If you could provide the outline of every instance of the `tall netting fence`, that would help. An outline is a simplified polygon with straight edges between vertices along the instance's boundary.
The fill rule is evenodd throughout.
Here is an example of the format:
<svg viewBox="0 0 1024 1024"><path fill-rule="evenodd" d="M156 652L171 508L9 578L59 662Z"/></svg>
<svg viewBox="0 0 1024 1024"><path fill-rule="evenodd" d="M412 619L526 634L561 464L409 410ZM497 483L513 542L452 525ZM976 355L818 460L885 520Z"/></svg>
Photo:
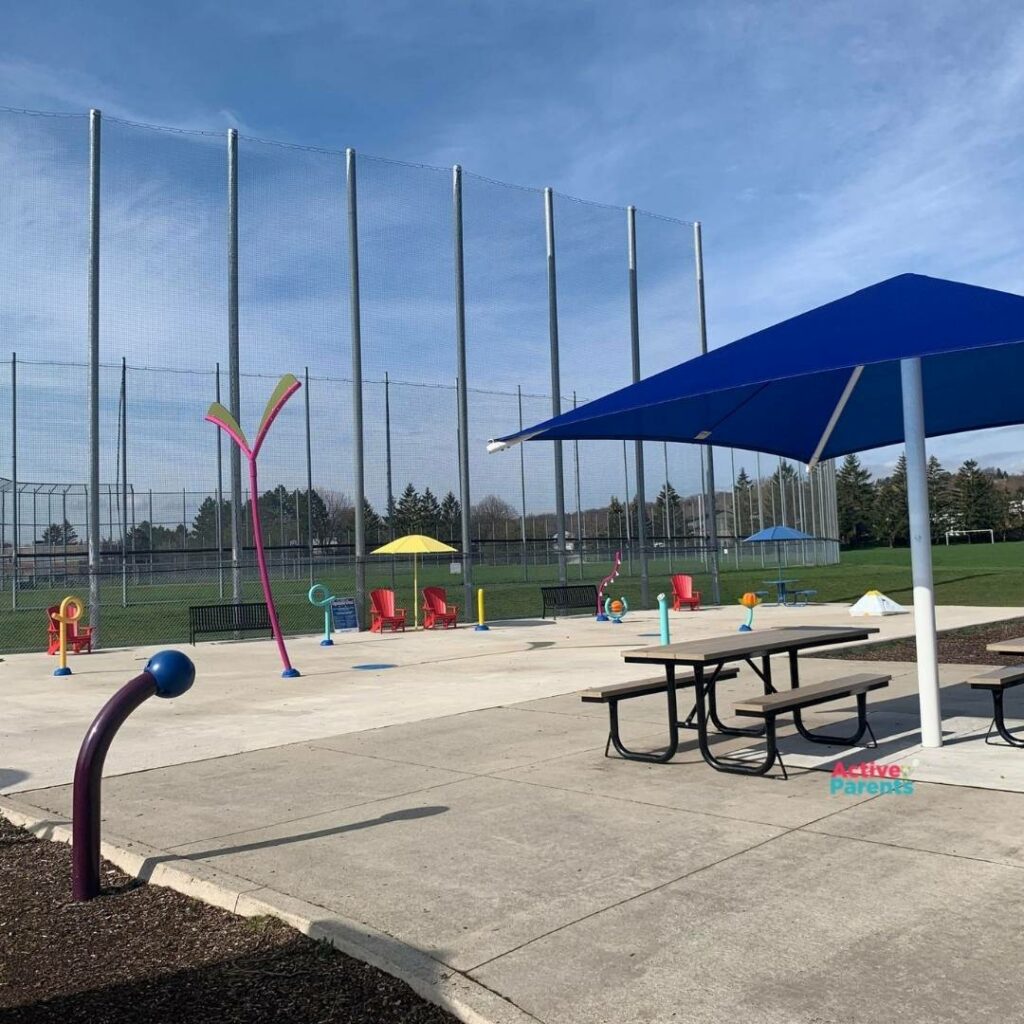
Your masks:
<svg viewBox="0 0 1024 1024"><path fill-rule="evenodd" d="M539 614L538 583L601 580L618 550L623 556L622 592L635 604L642 570L664 590L669 572L693 572L700 586L710 567L703 448L645 443L641 481L634 442L587 441L562 444L563 521L557 516L554 446L536 443L488 456L486 442L631 382L635 349L644 376L699 353L692 224L639 211L636 217L636 323L631 320L628 212L553 193L548 226L544 190L508 185L466 172L460 178L466 381L460 380L454 171L238 136L235 180L231 181L225 133L177 131L107 119L102 124L98 249L98 491L90 494L89 118L0 111L0 148L6 185L0 196L0 282L11 350L0 357L0 650L36 650L46 643L46 609L97 581L104 646L183 640L190 606L260 598L248 466L240 459L240 502L232 502L232 451L228 439L203 418L212 401L232 401L232 339L237 336L238 422L251 440L281 373L294 373L303 385L277 418L259 458L256 501L271 578L286 632L314 632L321 618L305 596L314 581L341 595L356 593L358 561L364 565L366 588L391 587L407 608L415 601L412 562L373 554L375 548L404 533L428 533L456 550L420 562L420 583L443 585L465 614L471 586L484 587L493 619ZM808 471L771 457L716 450L716 512L725 595L750 586L742 574L775 564L824 564L837 559L833 466ZM741 541L762 526L786 522L816 538L768 551ZM95 577L90 575L89 532L99 535ZM363 409L362 449L352 415L357 394ZM465 389L468 422L464 437L459 426L460 387ZM349 237L357 219L358 287ZM365 528L365 554L357 549L357 505ZM557 402L553 401L552 352L558 348ZM361 453L366 486L357 494L356 462Z"/></svg>

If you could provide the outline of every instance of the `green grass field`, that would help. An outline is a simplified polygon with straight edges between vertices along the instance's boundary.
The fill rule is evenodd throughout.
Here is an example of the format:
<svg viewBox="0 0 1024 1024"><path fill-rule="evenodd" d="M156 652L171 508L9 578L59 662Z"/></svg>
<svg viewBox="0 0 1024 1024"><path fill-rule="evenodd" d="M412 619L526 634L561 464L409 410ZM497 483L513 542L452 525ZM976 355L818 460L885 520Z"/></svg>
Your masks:
<svg viewBox="0 0 1024 1024"><path fill-rule="evenodd" d="M218 601L218 591L215 582L144 586L129 589L130 607L122 607L119 581L103 588L103 644L109 646L180 642L187 640L187 606ZM1024 606L1024 542L934 548L935 597L940 604ZM800 579L800 586L817 589L816 601L853 602L868 589L878 588L899 602L912 598L909 550L877 548L843 553L840 565L823 567L790 567L784 575ZM558 579L556 566L530 566L530 580L523 582L521 566L477 566L475 584L485 587L488 619L540 616L539 585ZM45 606L58 602L67 592L35 590L20 594L19 603L33 606L11 611L9 590L0 601L0 652L45 649ZM274 585L283 626L288 633L312 633L322 627L322 612L308 604L306 580L276 580ZM730 566L730 556L722 556L722 603L733 604L744 591L766 589L762 581L774 577L774 567L737 570ZM461 578L448 574L447 564L421 567L419 583L446 586L451 600L462 605ZM625 595L633 608L641 607L639 578L627 575L627 566L610 591L614 596ZM349 570L331 570L317 578L338 595L354 592L354 574ZM669 564L658 559L650 565L652 597L669 587ZM412 576L405 566L393 580L400 602L412 610ZM387 562L369 567L368 588L392 585L392 574ZM583 581L597 583L608 570L604 563L583 565ZM246 580L246 599L262 599L257 581ZM710 582L708 575L693 571L698 587L708 596ZM569 565L569 582L580 580L580 567ZM692 571L676 562L674 571Z"/></svg>

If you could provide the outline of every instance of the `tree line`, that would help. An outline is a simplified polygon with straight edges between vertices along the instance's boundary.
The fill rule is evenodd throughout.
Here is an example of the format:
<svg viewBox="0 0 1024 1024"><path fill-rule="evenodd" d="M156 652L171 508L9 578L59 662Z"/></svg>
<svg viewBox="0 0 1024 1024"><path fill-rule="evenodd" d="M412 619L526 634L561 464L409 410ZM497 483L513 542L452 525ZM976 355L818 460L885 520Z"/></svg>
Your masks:
<svg viewBox="0 0 1024 1024"><path fill-rule="evenodd" d="M947 471L933 455L928 462L928 490L932 543L943 543L948 530L992 530L1000 539L1019 539L1024 537L1024 477L1013 476L1000 469L981 468L975 460L966 460L956 472ZM890 476L874 478L854 453L846 457L837 473L837 501L840 543L848 547L883 546L895 547L909 544L909 526L907 504L907 470L905 456L900 456Z"/></svg>

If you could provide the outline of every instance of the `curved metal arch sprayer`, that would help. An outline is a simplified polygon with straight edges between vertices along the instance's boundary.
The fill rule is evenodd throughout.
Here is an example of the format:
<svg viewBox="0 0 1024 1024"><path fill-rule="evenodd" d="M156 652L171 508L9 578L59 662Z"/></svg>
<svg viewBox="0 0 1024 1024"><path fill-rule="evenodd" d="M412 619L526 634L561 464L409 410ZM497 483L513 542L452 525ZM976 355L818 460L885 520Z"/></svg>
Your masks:
<svg viewBox="0 0 1024 1024"><path fill-rule="evenodd" d="M287 401L302 386L293 374L286 374L280 379L267 404L254 442L250 449L241 427L230 411L217 402L211 404L204 418L226 432L239 448L248 461L250 484L250 501L254 542L262 587L271 623L272 632L284 666L282 677L297 677L301 673L291 665L283 638L270 584L264 549L258 497L257 457L272 424Z"/></svg>

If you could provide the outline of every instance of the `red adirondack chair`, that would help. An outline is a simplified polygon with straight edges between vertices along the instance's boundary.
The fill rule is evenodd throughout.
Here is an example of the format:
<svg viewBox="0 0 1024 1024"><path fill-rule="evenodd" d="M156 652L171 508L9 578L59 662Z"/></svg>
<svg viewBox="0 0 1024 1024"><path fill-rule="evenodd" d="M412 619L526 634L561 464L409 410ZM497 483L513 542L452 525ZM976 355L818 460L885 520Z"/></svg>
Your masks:
<svg viewBox="0 0 1024 1024"><path fill-rule="evenodd" d="M85 651L91 654L91 646L92 626L80 626L76 620L67 625L67 641L68 650L76 654ZM48 654L53 655L59 653L59 625L54 616L60 611L60 605L55 605L47 608L48 626Z"/></svg>
<svg viewBox="0 0 1024 1024"><path fill-rule="evenodd" d="M431 629L439 624L444 628L457 628L458 607L446 604L446 593L443 587L427 587L422 590L423 603L422 608L424 616L423 624L425 629Z"/></svg>
<svg viewBox="0 0 1024 1024"><path fill-rule="evenodd" d="M389 628L393 631L400 629L404 632L406 623L406 609L395 607L395 593L389 589L378 589L371 592L371 621L370 630L374 632L382 632Z"/></svg>
<svg viewBox="0 0 1024 1024"><path fill-rule="evenodd" d="M683 574L676 574L671 577L673 593L673 610L679 611L684 604L692 610L699 610L701 603L701 592L693 590L693 581L691 576Z"/></svg>

